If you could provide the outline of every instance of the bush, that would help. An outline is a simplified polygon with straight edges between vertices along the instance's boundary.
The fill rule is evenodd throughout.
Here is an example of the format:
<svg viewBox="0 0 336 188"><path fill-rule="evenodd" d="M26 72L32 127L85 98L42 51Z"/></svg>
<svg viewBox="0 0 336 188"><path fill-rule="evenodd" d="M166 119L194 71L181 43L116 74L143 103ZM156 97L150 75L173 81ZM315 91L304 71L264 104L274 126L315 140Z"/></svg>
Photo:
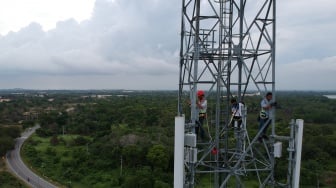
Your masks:
<svg viewBox="0 0 336 188"><path fill-rule="evenodd" d="M12 149L14 149L14 145L15 145L14 139L8 136L2 136L4 137L0 137L0 156L4 156L6 153L8 151Z"/></svg>
<svg viewBox="0 0 336 188"><path fill-rule="evenodd" d="M170 188L171 187L168 183L157 180L156 179L154 186L154 188Z"/></svg>
<svg viewBox="0 0 336 188"><path fill-rule="evenodd" d="M27 187L16 178L14 177L9 173L4 171L0 171L0 188L24 188Z"/></svg>
<svg viewBox="0 0 336 188"><path fill-rule="evenodd" d="M88 143L88 139L86 139L86 138L82 136L79 136L74 139L74 144L75 146L79 146L84 145Z"/></svg>

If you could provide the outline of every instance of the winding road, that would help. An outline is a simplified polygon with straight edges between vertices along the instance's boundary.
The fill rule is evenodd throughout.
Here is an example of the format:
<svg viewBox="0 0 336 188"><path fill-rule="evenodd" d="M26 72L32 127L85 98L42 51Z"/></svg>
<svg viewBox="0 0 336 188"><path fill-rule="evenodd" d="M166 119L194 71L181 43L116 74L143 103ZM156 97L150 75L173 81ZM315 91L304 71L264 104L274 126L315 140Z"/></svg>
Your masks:
<svg viewBox="0 0 336 188"><path fill-rule="evenodd" d="M24 142L29 136L35 132L35 130L39 128L39 126L35 126L35 127L28 129L24 132L21 135L21 137L16 139L15 149L8 152L7 151L6 160L7 164L10 170L29 185L32 187L37 188L56 188L58 187L45 180L41 177L37 175L33 172L23 163L21 159L20 152L21 147Z"/></svg>

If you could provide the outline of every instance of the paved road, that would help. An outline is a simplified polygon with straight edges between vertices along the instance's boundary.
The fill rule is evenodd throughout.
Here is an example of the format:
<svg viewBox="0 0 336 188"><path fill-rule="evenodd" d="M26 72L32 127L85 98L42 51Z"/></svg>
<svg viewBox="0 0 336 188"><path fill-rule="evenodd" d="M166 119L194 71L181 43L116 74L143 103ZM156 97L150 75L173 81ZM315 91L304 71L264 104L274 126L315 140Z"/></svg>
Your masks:
<svg viewBox="0 0 336 188"><path fill-rule="evenodd" d="M31 186L35 188L57 188L56 186L50 183L34 173L23 163L21 159L20 152L21 147L24 142L31 134L35 132L35 130L40 126L36 126L26 131L21 134L21 137L16 139L15 149L11 151L7 152L6 159L8 165L10 170L13 172L20 178L24 181Z"/></svg>

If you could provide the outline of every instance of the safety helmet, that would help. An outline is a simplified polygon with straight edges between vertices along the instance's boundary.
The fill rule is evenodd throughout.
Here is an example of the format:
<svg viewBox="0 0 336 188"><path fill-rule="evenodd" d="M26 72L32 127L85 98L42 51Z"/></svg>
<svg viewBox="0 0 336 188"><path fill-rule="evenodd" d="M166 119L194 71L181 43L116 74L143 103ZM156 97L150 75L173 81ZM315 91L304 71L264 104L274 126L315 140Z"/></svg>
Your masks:
<svg viewBox="0 0 336 188"><path fill-rule="evenodd" d="M202 90L198 90L197 95L198 97L203 96L204 96L204 91Z"/></svg>

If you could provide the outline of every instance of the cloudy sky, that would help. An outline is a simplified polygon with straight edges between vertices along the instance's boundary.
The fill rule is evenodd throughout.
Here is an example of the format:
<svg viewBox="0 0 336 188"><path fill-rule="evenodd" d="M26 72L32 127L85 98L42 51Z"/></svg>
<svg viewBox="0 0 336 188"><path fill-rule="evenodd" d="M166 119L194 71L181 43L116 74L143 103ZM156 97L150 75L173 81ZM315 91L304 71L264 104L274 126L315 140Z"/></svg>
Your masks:
<svg viewBox="0 0 336 188"><path fill-rule="evenodd" d="M181 0L175 0L28 0L0 0L0 89L18 88L33 89L178 89L178 64L179 40L181 13ZM276 89L296 90L336 90L336 47L334 43L335 39L336 21L336 0L277 0Z"/></svg>

